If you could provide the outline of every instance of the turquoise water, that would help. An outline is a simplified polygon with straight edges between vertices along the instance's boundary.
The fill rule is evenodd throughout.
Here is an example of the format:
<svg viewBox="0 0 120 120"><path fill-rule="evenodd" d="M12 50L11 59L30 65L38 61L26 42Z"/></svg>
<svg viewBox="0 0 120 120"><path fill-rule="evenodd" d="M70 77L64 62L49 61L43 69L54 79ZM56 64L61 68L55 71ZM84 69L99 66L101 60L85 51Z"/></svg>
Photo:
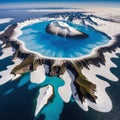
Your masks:
<svg viewBox="0 0 120 120"><path fill-rule="evenodd" d="M109 40L109 38L105 35L89 26L84 26L78 25L68 22L67 23L71 26L83 32L88 34L90 36L87 38L81 39L77 39L61 37L54 35L53 35L46 33L46 26L52 21L43 21L45 22L40 22L23 28L22 31L23 33L20 37L19 35L19 39L25 43L26 48L32 51L35 51L40 53L45 56L52 57L68 58L77 57L81 57L81 56L89 54L92 50L92 49L101 45L102 45L106 44Z"/></svg>
<svg viewBox="0 0 120 120"><path fill-rule="evenodd" d="M58 87L65 85L64 84L63 80L57 77L47 77L44 83L42 83L42 86L45 86L47 84L51 84L54 88L54 98L51 102L50 101L48 105L45 106L47 107L44 107L40 113L45 115L45 120L59 120L60 114L61 112L62 114L63 105L64 107L63 101L59 95L58 92Z"/></svg>
<svg viewBox="0 0 120 120"><path fill-rule="evenodd" d="M42 114L46 115L45 116L45 120L59 120L60 114L61 112L62 114L62 110L64 105L63 101L59 95L58 93L58 89L59 87L64 85L64 81L61 79L57 77L52 77L46 76L46 78L44 82L40 84L31 83L27 88L28 90L32 90L36 88L37 87L39 87L39 89L49 84L53 86L54 90L54 98L44 107L43 108L39 113L40 114L38 114L36 119ZM25 74L21 79L17 86L20 87L21 87L27 83L28 81L29 79L30 81L30 74L28 73L29 74ZM37 97L36 98L37 100Z"/></svg>
<svg viewBox="0 0 120 120"><path fill-rule="evenodd" d="M30 76L28 72L27 74L21 75L23 76L19 79L15 81L10 81L0 86L0 108L1 106L0 113L0 120L34 120L34 113L33 111L35 104L33 104L33 101L36 100L36 94L41 87L46 84L51 84L56 87L57 82L61 87L64 83L60 78L60 80L55 77L54 79L47 77L46 81L41 84L42 85L30 83ZM59 102L59 97L58 93L55 93L55 97L52 102L51 102L47 105L41 110L40 114L45 113L45 116L47 120L49 116L50 118L49 120L56 120L58 119L51 119L55 114L55 110L57 109L55 118L58 117L59 120L119 120L120 118L120 101L119 103L120 97L120 80L117 82L113 82L109 80L109 75L107 79L101 76L100 76L98 77L102 79L100 80L104 80L112 85L108 88L106 90L111 99L113 104L113 108L110 112L106 113L102 113L94 110L90 108L88 112L83 111L76 103L72 102L63 105L63 104L60 97L60 105ZM21 19L25 20L31 17L32 18L40 17L41 13L37 12L33 13L33 14L25 11L14 11L10 10L4 11L0 10L0 15L6 17L11 17L15 18L15 23L19 21ZM120 54L117 54L118 58L112 58L111 60L115 65L116 63L117 67L111 67L110 71L117 77L120 79ZM0 71L6 70L8 66L13 64L10 57L9 57L0 61L2 67L0 67ZM53 106L55 109L49 109L49 105L50 105L57 100L58 100L57 107ZM35 120L44 120L44 117L41 117L41 115ZM0 48L0 57L2 54L1 49L1 45ZM5 28L2 24L0 28L0 29ZM59 117L57 114L61 112L62 109L62 112ZM14 24L13 22L6 25ZM50 112L52 113L51 116L50 116ZM53 105L57 104L53 103ZM48 112L47 114L47 110L49 110ZM38 14L35 16L33 15ZM21 18L19 17L22 16ZM57 86L56 89L57 91ZM62 107L59 106L61 105ZM53 79L53 83L52 82Z"/></svg>

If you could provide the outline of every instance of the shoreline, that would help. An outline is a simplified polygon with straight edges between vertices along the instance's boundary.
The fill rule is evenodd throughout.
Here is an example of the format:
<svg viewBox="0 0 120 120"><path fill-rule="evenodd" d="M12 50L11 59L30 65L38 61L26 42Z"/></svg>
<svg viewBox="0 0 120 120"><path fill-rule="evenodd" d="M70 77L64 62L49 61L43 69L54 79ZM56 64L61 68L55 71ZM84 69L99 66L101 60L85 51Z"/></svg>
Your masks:
<svg viewBox="0 0 120 120"><path fill-rule="evenodd" d="M0 85L2 85L11 80L15 80L13 79L17 77L18 76L12 77L14 76L10 74L13 68L18 65L23 61L19 59L14 59L16 60L11 60L11 62L15 63L11 65L8 65L5 70L1 71L0 72L0 77L1 75L0 81ZM10 48L6 48L2 50L3 53L1 57L0 55L0 60L5 59L9 57L12 57L12 55L14 52L11 47Z"/></svg>
<svg viewBox="0 0 120 120"><path fill-rule="evenodd" d="M21 29L26 26L32 24L44 21L45 19L47 22L48 18L50 20L55 20L52 18L47 17L43 18L36 18L24 21L25 22L17 23L17 27L15 28L16 30L15 29L14 34L15 35L11 36L11 40L12 39L16 41L17 39L18 43L21 42L19 43L23 45L20 45L22 51L25 52L25 51L29 53L29 52L32 53L33 53L39 56L47 59L58 60L79 60L88 59L92 57L96 56L100 57L101 56L97 54L99 54L98 51L103 51L99 49L102 49L104 46L104 51L106 46L106 48L108 47L115 46L117 45L113 42L117 41L115 39L117 38L114 36L115 37L111 36L109 33L109 35L108 35L104 29L100 30L98 29L100 28L94 28L97 27L92 25L90 26L103 33L104 33L109 36L110 35L111 38L111 39L107 44L100 46L97 47L92 50L90 54L82 56L83 57L69 58L64 58L48 57L43 55L37 52L31 51L26 48L25 47L24 43L20 40L18 40L18 38L22 33ZM83 11L88 12L85 14L91 14L84 8L81 9L83 10L79 9L76 9L76 10L81 12L82 11L85 12ZM63 20L63 18L61 17L59 17L55 19L59 20ZM95 9L93 8L88 8L92 11ZM96 14L95 11L93 14L97 15ZM109 22L113 23L114 22L108 21ZM107 51L106 49L105 53ZM76 22L75 24L77 24ZM118 34L114 34L116 35ZM68 10L69 12L69 9ZM99 13L100 15L100 12Z"/></svg>
<svg viewBox="0 0 120 120"><path fill-rule="evenodd" d="M40 19L41 18L36 19L28 20L21 23L17 23L17 27L14 29L14 33L13 34L10 38L11 39L14 41L15 41L19 42L17 43L20 44L21 50L24 52L32 53L38 55L40 57L47 58L45 59L60 60L64 60L62 61L67 60L81 60L85 59L89 58L88 59L97 54L99 54L98 51L104 47L104 48L106 47L110 47L116 45L113 43L117 42L115 40L116 38L112 36L110 36L102 31L98 30L100 29L95 29L97 30L103 34L104 34L108 37L111 38L107 44L96 47L92 50L90 54L82 56L83 57L69 58L63 58L51 57L45 56L40 53L33 51L30 50L25 47L25 43L17 38L22 34L22 33L21 29L26 26L29 25L34 24L40 22L44 21L43 20L47 21L48 19L51 20L64 20L62 19L57 18L59 19L53 19L46 17L48 18L44 18ZM95 28L92 26L91 26L91 27Z"/></svg>
<svg viewBox="0 0 120 120"><path fill-rule="evenodd" d="M77 85L76 79L79 79L79 77L84 80L88 82L87 84L94 85L93 83L94 83L98 86L94 88L89 87L91 88L89 89L93 91L93 95L92 93L91 95L90 91L86 91L93 97L92 99L96 100L93 102L91 102L87 100L87 98L86 97L84 102L83 100L78 98L78 94L76 98L75 96L75 100L84 110L88 110L88 106L89 106L99 111L106 112L110 111L112 107L112 105L111 101L109 97L105 91L105 88L109 86L108 82L103 81L104 89L103 86L100 89L99 82L90 79L93 78L86 73L92 72L90 73L94 76L95 76L95 72L91 70L95 67L98 69L102 66L106 67L106 63L109 67L111 67L110 66L109 62L108 64L106 62L107 57L111 55L107 55L107 53L113 54L112 53L112 51L116 52L118 47L119 49L120 45L120 42L118 45L118 41L120 38L120 34L118 30L116 30L114 35L113 33L111 36L112 40L111 40L105 45L99 46L92 50L91 54L88 55L83 57L75 58L54 58L46 57L35 52L30 51L26 49L23 43L24 42L18 41L18 37L21 33L20 29L26 25L31 24L36 22L40 22L41 19L35 19L31 20L28 20L24 22L21 23L23 24L16 24L12 25L7 29L5 31L1 36L0 34L0 38L3 38L3 43L7 45L4 47L11 47L15 49L14 58L19 58L23 59L23 62L19 65L15 67L12 72L15 75L21 74L28 71L32 71L34 72L30 72L33 74L31 82L34 82L38 83L42 82L43 79L39 81L38 80L34 81L36 73L38 75L39 65L49 65L49 69L47 73L43 70L43 74L47 74L50 76L55 76L55 75L62 78L65 82L65 85L60 87L58 91L61 96L65 102L69 102L71 94L75 95L76 93L80 92L82 93L81 91L77 91L74 83L75 81ZM97 30L99 30L108 34L108 31L102 27L93 25L93 27ZM107 105L107 109L106 110L102 107L104 107L104 98L105 98L109 101ZM62 88L67 89L69 93L68 96L64 96L66 95L62 93ZM100 103L99 97L103 98L103 103L101 108L97 109L97 108ZM106 21L106 24L103 24L106 28L110 21ZM82 87L84 86L84 81L82 84L80 81L79 86ZM95 90L99 90L99 93L95 92L94 91ZM95 97L94 95L97 95L98 99L94 98ZM69 74L68 69L71 73L71 75L67 75ZM82 95L82 99L85 97L84 94ZM98 20L96 22L98 23L102 20ZM63 18L58 18L59 21ZM51 18L46 18L52 20L54 20ZM25 68L23 71L23 64ZM43 20L47 20L44 17ZM27 64L26 61L30 61ZM86 90L86 86L83 88ZM44 70L43 66L41 66L42 68ZM65 81L64 77L67 79ZM101 90L102 88L102 94L101 92L100 94ZM70 81L66 81L68 79ZM115 57L113 56L111 56L111 57ZM94 67L90 67L93 66L95 66ZM102 72L103 71L99 72L102 73ZM71 86L69 85L72 84Z"/></svg>

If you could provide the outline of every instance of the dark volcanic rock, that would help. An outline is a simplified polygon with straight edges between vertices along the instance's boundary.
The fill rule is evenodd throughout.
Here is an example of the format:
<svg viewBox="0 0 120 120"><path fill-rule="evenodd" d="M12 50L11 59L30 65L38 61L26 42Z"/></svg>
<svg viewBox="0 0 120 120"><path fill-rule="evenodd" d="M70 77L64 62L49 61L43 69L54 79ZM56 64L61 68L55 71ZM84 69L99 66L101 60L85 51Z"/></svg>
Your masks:
<svg viewBox="0 0 120 120"><path fill-rule="evenodd" d="M89 69L89 65L92 64L98 67L100 67L100 63L101 64L105 65L105 57L103 53L106 52L110 52L115 51L117 47L120 47L120 41L119 43L120 37L120 35L119 34L115 36L115 41L111 45L104 47L99 48L94 55L86 58L70 61L72 60L62 60L61 59L60 64L56 64L59 63L57 60L48 58L42 57L39 56L34 53L28 52L23 49L21 43L15 40L12 40L11 38L12 34L13 36L14 30L17 26L16 24L12 25L7 29L6 29L4 33L0 35L0 40L2 40L4 45L5 44L7 45L4 47L10 47L14 48L15 53L13 54L13 58L19 58L23 59L23 62L16 66L11 72L13 74L23 74L23 73L36 70L36 68L40 65L47 65L49 68L47 75L52 76L58 76L65 73L66 69L68 69L74 74L75 78L73 81L78 95L81 102L84 102L86 98L94 102L97 98L97 96L95 96L96 88L97 86L93 83L91 82L83 75L82 70L84 67L88 69ZM67 37L85 37L89 36L71 27L67 24L63 22L59 21L56 22L52 22L52 26L50 23L47 27L46 30L46 32L57 35Z"/></svg>

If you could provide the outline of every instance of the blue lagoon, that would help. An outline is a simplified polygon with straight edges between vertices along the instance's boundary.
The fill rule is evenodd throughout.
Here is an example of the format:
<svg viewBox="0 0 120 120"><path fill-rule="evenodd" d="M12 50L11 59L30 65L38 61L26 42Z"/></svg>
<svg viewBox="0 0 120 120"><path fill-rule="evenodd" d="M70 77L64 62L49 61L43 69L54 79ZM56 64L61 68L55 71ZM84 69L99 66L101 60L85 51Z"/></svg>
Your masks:
<svg viewBox="0 0 120 120"><path fill-rule="evenodd" d="M18 39L24 42L25 44L25 46L28 50L37 52L45 56L49 57L66 58L75 58L90 54L93 49L97 47L105 44L109 42L109 37L106 35L100 32L89 26L82 25L78 25L71 22L65 21L68 24L74 28L88 34L90 36L86 38L72 38L62 37L55 35L50 34L46 32L46 27L51 21L45 21L34 24L26 26L21 29L22 33L22 35L20 35Z"/></svg>
<svg viewBox="0 0 120 120"><path fill-rule="evenodd" d="M120 74L119 76L120 66L119 62L120 56L120 46L119 41L120 21L118 14L119 8L97 8L93 9L81 8L83 9L54 8L44 9L39 9L5 10L1 10L0 13L4 18L0 18L0 31L5 30L0 33L0 104L1 107L0 112L0 120L55 120L105 120L119 120L119 110L120 106L119 101ZM61 27L55 26L52 32L47 32L46 28L54 22L62 23ZM87 37L74 37L75 33L87 34ZM5 15L8 21L5 21Z"/></svg>

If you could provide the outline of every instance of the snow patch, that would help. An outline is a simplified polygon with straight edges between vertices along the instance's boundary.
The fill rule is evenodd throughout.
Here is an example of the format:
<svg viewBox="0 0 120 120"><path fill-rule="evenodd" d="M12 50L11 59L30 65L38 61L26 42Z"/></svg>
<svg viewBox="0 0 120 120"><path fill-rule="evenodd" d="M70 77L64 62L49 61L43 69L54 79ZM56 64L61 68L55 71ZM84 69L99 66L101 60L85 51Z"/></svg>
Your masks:
<svg viewBox="0 0 120 120"><path fill-rule="evenodd" d="M32 71L30 75L31 78L30 79L32 83L37 83L38 84L42 83L45 79L46 78L45 75L45 70L44 65L40 65L42 66L38 66L36 70Z"/></svg>
<svg viewBox="0 0 120 120"><path fill-rule="evenodd" d="M14 19L15 18L0 18L0 24L7 23Z"/></svg>
<svg viewBox="0 0 120 120"><path fill-rule="evenodd" d="M40 111L48 102L48 101L53 94L53 87L50 85L48 85L42 88L40 88L39 93L40 93L37 98L37 103L35 112L35 116L37 116Z"/></svg>
<svg viewBox="0 0 120 120"><path fill-rule="evenodd" d="M72 94L71 85L72 80L73 81L70 75L72 75L70 70L67 69L64 74L59 77L64 80L65 83L64 86L58 88L59 95L60 95L64 102L68 103L70 100ZM74 80L74 75L73 78Z"/></svg>

